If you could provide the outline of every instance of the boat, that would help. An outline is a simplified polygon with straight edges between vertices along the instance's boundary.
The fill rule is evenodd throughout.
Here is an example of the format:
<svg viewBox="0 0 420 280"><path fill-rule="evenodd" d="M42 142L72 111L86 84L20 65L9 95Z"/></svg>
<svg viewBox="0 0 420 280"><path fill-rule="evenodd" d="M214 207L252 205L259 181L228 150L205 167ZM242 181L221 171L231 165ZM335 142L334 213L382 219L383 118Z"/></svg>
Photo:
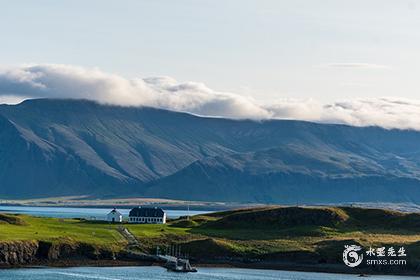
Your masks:
<svg viewBox="0 0 420 280"><path fill-rule="evenodd" d="M180 272L184 273L193 272L197 272L197 269L191 266L189 261L190 260L186 259L177 258L176 261L168 261L165 265L165 269L166 267L168 271L175 272Z"/></svg>

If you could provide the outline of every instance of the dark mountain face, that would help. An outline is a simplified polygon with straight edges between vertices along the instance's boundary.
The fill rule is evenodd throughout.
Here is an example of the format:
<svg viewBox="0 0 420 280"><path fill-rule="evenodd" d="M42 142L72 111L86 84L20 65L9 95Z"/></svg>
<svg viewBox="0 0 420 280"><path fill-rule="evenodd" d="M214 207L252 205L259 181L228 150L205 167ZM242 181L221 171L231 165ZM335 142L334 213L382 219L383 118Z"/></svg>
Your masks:
<svg viewBox="0 0 420 280"><path fill-rule="evenodd" d="M141 196L201 200L253 202L297 203L365 201L409 201L420 202L420 133L415 131L387 130L375 127L360 128L340 125L317 124L298 121L239 121L223 119L198 117L187 114L149 108L132 108L100 105L94 102L79 100L56 100L41 99L27 101L15 106L0 105L0 197L42 197L64 195L121 196Z"/></svg>

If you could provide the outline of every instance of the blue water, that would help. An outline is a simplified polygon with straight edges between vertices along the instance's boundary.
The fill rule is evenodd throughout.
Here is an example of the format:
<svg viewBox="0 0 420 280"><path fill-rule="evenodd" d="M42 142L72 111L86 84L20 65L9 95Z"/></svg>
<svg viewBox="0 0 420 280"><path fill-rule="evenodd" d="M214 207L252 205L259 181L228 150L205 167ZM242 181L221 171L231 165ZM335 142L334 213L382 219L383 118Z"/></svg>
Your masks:
<svg viewBox="0 0 420 280"><path fill-rule="evenodd" d="M21 214L25 214L42 217L65 218L80 218L102 220L106 219L106 215L113 209L109 208L89 208L67 207L39 207L17 206L0 206L0 212L14 213ZM195 215L207 213L211 211L196 211L178 210L164 209L167 214L167 217L172 218L177 218L181 216L190 215ZM122 213L125 218L128 216L130 209L117 209Z"/></svg>
<svg viewBox="0 0 420 280"><path fill-rule="evenodd" d="M158 267L107 267L103 268L85 267L80 268L59 268L25 269L0 270L0 280L79 280L88 279L107 280L171 280L183 279L190 280L222 280L333 280L362 279L354 275L332 274L320 273L260 270L221 268L200 268L197 273L182 274L169 272L162 268ZM410 279L415 279L414 277L384 276L371 276L366 279L375 280L387 280Z"/></svg>

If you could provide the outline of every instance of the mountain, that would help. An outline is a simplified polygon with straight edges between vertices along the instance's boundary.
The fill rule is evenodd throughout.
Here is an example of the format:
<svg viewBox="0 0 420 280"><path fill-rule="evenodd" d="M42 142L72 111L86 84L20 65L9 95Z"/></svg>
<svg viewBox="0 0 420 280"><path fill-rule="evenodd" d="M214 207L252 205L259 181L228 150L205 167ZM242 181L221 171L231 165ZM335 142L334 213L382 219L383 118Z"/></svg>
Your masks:
<svg viewBox="0 0 420 280"><path fill-rule="evenodd" d="M104 105L84 100L66 100L39 99L29 100L17 105L0 105L0 198L23 198L71 195L89 195L95 197L140 196L217 201L288 203L328 203L358 201L405 202L420 202L420 132L405 130L388 130L377 127L356 127L287 120L258 121L200 117L188 114L144 107L124 107Z"/></svg>

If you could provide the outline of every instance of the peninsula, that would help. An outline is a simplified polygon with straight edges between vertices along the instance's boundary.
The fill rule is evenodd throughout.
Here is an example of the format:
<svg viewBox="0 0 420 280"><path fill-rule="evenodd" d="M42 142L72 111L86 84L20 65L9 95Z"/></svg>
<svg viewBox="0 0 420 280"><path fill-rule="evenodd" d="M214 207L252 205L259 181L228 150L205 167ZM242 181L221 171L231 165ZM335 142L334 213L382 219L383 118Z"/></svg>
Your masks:
<svg viewBox="0 0 420 280"><path fill-rule="evenodd" d="M187 256L194 265L228 266L334 272L365 273L416 274L420 255L419 247L420 233L420 214L399 212L390 210L349 207L274 207L250 208L200 215L169 220L167 224L116 224L99 221L89 221L81 219L67 219L41 218L23 215L0 214L0 266L5 267L31 266L38 265L61 266L98 265L146 265L159 264L159 259L155 257L157 249L164 252L176 245L181 256ZM359 245L367 248L384 246L404 247L407 253L406 264L398 267L386 266L363 266L356 268L351 268L344 265L342 257L345 245Z"/></svg>

